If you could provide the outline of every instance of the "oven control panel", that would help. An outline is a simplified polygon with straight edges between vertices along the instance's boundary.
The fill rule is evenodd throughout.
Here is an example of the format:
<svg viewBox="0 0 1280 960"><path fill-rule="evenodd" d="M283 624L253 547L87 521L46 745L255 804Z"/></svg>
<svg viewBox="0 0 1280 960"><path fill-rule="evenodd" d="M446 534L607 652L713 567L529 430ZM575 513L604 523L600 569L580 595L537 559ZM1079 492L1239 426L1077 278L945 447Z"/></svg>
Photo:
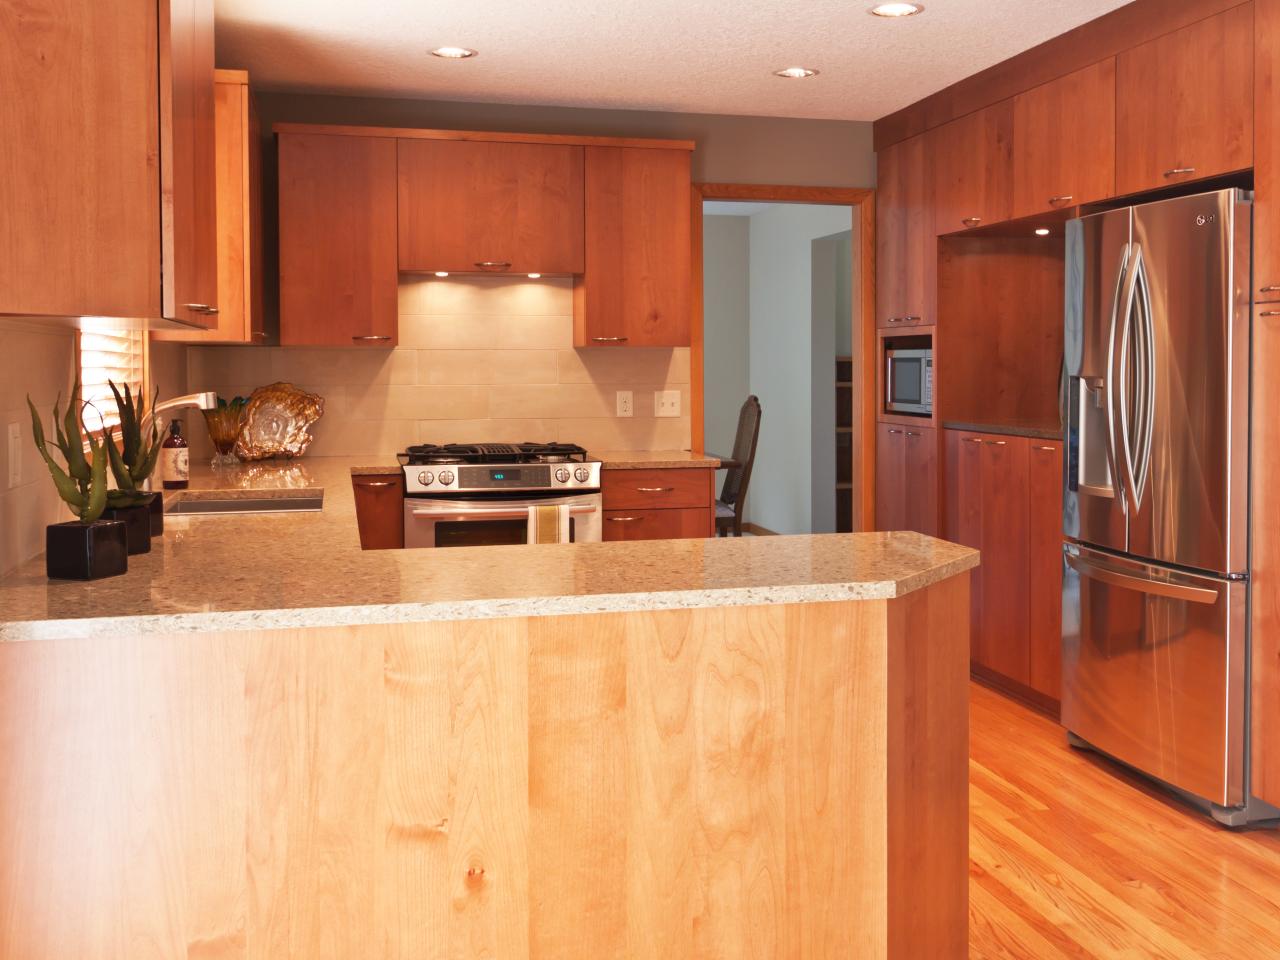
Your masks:
<svg viewBox="0 0 1280 960"><path fill-rule="evenodd" d="M594 490L600 487L600 462L589 463L486 465L462 465L433 467L412 465L405 466L406 494L479 492L486 491Z"/></svg>

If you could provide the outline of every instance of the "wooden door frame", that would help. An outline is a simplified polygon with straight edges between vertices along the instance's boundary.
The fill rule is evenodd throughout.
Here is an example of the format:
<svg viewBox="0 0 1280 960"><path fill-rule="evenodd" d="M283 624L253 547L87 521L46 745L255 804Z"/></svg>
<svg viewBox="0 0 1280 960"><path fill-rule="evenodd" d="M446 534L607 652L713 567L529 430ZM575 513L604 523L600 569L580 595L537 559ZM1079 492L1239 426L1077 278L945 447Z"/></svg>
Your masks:
<svg viewBox="0 0 1280 960"><path fill-rule="evenodd" d="M690 404L692 449L704 451L703 226L703 200L721 200L852 206L853 210L851 229L859 235L858 263L861 281L857 315L851 317L853 339L860 363L858 434L852 446L856 458L853 473L857 509L854 519L855 530L874 530L875 501L876 377L875 268L876 228L875 189L864 188L814 187L751 184L693 183L692 192L691 400Z"/></svg>

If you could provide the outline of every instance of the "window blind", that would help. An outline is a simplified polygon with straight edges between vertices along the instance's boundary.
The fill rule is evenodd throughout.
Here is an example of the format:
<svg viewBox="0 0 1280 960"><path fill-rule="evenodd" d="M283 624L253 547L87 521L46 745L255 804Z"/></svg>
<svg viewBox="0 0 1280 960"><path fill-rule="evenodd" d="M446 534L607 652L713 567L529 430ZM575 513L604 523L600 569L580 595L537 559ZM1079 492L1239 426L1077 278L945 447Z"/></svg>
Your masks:
<svg viewBox="0 0 1280 960"><path fill-rule="evenodd" d="M145 372L145 335L142 331L119 330L82 331L80 335L80 362L83 400L92 406L85 411L84 422L89 429L98 429L100 416L108 427L119 422L114 397L108 384L112 380L119 388L127 383L135 393L143 387Z"/></svg>

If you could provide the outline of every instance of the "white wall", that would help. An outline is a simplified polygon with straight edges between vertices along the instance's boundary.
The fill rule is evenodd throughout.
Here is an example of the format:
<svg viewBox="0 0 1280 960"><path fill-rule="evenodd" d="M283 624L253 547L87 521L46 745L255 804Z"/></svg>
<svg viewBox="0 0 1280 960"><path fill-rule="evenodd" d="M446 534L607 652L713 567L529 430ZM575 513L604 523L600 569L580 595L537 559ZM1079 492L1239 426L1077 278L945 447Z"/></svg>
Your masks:
<svg viewBox="0 0 1280 960"><path fill-rule="evenodd" d="M749 217L709 215L704 218L704 426L705 447L716 453L729 455L734 441L741 404L750 393L749 372Z"/></svg>
<svg viewBox="0 0 1280 960"><path fill-rule="evenodd" d="M778 204L750 217L750 385L762 404L762 425L748 503L751 521L779 534L814 533L813 498L813 403L811 391L813 364L812 296L812 240L850 229L852 214L850 207Z"/></svg>

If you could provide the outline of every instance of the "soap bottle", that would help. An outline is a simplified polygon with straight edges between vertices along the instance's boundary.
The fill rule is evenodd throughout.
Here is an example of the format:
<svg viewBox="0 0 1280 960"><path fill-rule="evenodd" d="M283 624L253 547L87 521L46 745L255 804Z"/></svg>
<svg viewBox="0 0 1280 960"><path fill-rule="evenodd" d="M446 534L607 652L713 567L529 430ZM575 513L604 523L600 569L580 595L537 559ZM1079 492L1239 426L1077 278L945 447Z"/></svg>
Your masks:
<svg viewBox="0 0 1280 960"><path fill-rule="evenodd" d="M173 419L169 427L169 434L162 443L161 461L163 484L164 489L186 489L189 484L189 453L188 444L181 434L181 420Z"/></svg>

